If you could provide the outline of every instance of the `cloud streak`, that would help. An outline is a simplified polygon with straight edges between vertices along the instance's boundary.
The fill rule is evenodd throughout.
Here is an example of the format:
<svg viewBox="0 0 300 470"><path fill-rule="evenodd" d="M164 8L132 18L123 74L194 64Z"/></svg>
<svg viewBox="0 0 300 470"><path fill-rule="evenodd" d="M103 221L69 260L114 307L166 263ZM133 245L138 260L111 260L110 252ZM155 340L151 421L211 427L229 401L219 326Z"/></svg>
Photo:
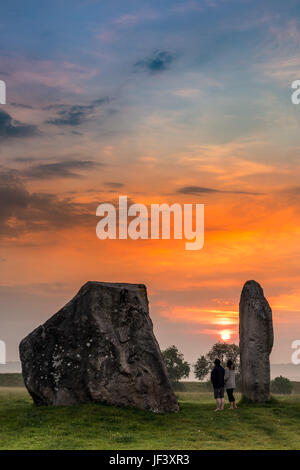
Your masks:
<svg viewBox="0 0 300 470"><path fill-rule="evenodd" d="M104 185L109 188L114 189L119 189L125 186L123 185L125 184L118 182L105 182Z"/></svg>
<svg viewBox="0 0 300 470"><path fill-rule="evenodd" d="M97 163L93 161L85 160L69 160L71 161L66 161L51 163L45 163L31 166L21 173L26 176L30 178L44 179L61 178L77 178L82 176L77 171L82 171L97 167L103 165L102 163Z"/></svg>
<svg viewBox="0 0 300 470"><path fill-rule="evenodd" d="M254 192L237 190L221 190L213 188L204 187L198 186L185 186L183 187L178 189L177 192L181 194L191 195L204 194L224 193L231 194L236 194L255 195L262 195L263 193Z"/></svg>

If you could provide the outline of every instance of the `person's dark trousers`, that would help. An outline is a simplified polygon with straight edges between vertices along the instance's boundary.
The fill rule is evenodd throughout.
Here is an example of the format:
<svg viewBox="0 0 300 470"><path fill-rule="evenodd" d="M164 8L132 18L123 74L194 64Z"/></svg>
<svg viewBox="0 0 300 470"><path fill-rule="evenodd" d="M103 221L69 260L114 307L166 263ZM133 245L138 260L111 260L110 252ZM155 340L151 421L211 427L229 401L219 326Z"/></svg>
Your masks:
<svg viewBox="0 0 300 470"><path fill-rule="evenodd" d="M235 402L235 397L234 399L233 391L234 389L233 388L225 390L227 391L228 399L230 403Z"/></svg>

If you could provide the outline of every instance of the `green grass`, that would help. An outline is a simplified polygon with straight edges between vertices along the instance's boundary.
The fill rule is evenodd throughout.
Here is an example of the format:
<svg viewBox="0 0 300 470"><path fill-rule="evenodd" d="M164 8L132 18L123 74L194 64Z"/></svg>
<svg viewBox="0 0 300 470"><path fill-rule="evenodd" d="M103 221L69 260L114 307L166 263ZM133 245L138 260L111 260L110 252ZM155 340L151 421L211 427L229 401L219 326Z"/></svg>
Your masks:
<svg viewBox="0 0 300 470"><path fill-rule="evenodd" d="M266 405L241 405L238 410L214 413L214 401L209 393L189 392L180 392L178 395L181 411L176 414L159 415L132 409L118 408L97 404L53 408L49 407L35 407L26 391L20 388L0 388L0 449L107 449L111 450L134 449L184 449L300 449L300 395L276 396L276 400Z"/></svg>

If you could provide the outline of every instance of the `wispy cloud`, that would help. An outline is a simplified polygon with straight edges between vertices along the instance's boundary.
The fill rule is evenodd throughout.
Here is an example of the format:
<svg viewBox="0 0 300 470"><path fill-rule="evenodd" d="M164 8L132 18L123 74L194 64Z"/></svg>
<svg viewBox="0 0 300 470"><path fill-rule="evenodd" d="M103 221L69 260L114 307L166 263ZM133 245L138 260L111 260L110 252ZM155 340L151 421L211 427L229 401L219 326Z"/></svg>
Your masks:
<svg viewBox="0 0 300 470"><path fill-rule="evenodd" d="M68 61L60 60L43 60L30 57L26 57L19 55L10 56L2 54L0 55L1 67L5 70L11 85L20 86L24 89L24 86L41 86L45 93L45 87L57 90L67 91L74 93L82 93L82 83L94 78L99 72L98 67L89 67Z"/></svg>
<svg viewBox="0 0 300 470"><path fill-rule="evenodd" d="M288 21L276 22L270 23L268 29L269 37L269 41L264 49L265 58L262 64L258 65L258 68L268 77L281 82L285 87L287 82L299 78L300 64L299 54L300 42L300 23L298 19L289 19Z"/></svg>
<svg viewBox="0 0 300 470"><path fill-rule="evenodd" d="M201 91L199 89L195 88L181 88L176 90L172 93L176 96L178 96L184 98L195 98L201 95Z"/></svg>
<svg viewBox="0 0 300 470"><path fill-rule="evenodd" d="M204 8L203 1L201 4L199 1L191 0L186 1L186 0L185 1L181 1L181 2L172 7L171 11L178 13L187 13L195 11L202 11Z"/></svg>
<svg viewBox="0 0 300 470"><path fill-rule="evenodd" d="M56 110L56 117L51 118L46 121L46 123L58 126L78 126L92 117L95 109L110 102L110 98L106 97L95 100L90 104L86 105L76 105L60 104L47 106L45 109L50 110Z"/></svg>
<svg viewBox="0 0 300 470"><path fill-rule="evenodd" d="M127 14L125 14L120 16L114 20L113 19L113 24L117 25L126 26L130 26L135 25L144 21L155 20L158 16L158 14L152 11L140 11L140 12L132 14L133 13Z"/></svg>
<svg viewBox="0 0 300 470"><path fill-rule="evenodd" d="M114 23L118 25L135 25L139 21L139 17L136 15L130 14L126 14L128 15L123 15L119 17L114 20Z"/></svg>
<svg viewBox="0 0 300 470"><path fill-rule="evenodd" d="M129 13L121 15L117 17L112 20L103 28L99 31L96 31L96 38L104 42L108 43L113 43L122 37L122 32L141 23L148 21L156 20L159 16L157 12L151 11L138 11L140 12Z"/></svg>

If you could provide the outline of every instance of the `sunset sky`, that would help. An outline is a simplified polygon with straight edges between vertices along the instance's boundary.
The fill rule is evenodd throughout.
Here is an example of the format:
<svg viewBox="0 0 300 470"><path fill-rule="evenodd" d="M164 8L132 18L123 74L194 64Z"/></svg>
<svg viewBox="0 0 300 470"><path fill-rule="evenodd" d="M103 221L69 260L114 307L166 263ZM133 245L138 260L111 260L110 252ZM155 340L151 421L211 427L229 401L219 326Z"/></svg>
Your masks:
<svg viewBox="0 0 300 470"><path fill-rule="evenodd" d="M7 85L7 105L0 105L0 338L7 343L9 361L18 359L18 342L66 303L87 280L146 283L156 335L162 349L175 343L191 363L221 338L238 343L238 306L241 289L247 279L260 281L273 312L275 327L275 344L271 358L273 363L290 363L292 341L300 337L300 107L291 103L291 82L300 78L300 5L298 0L203 0L199 1L165 0L85 0L11 1L1 5L0 32L0 77ZM185 251L185 240L99 240L96 236L96 207L102 202L117 203L119 195L127 195L132 203L205 203L205 245L201 251Z"/></svg>

